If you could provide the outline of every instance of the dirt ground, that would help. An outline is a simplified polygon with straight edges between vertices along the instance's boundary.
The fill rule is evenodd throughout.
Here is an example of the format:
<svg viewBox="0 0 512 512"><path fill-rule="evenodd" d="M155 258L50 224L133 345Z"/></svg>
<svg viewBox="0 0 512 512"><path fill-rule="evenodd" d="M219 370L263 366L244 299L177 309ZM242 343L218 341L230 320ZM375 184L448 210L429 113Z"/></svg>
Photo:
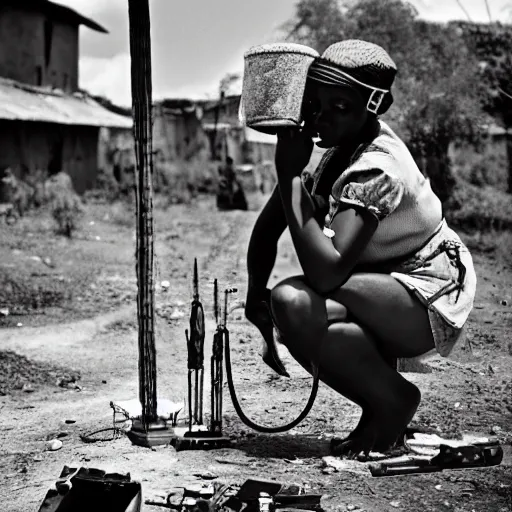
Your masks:
<svg viewBox="0 0 512 512"><path fill-rule="evenodd" d="M88 204L83 226L72 241L52 234L50 217L44 214L33 215L10 227L0 224L0 455L0 510L7 512L36 511L65 464L125 473L142 482L144 500L161 502L171 489L201 480L200 474L208 470L224 483L239 484L252 477L304 485L323 495L322 506L327 511L512 511L512 335L512 265L490 249L473 252L480 284L474 311L470 318L467 337L447 360L432 355L425 361L425 373L405 374L422 389L423 401L413 423L435 429L442 435L456 437L466 433L498 437L506 451L503 463L498 467L388 478L372 478L366 464L348 461L336 471L325 467L321 458L328 455L329 436L348 432L358 422L359 409L321 384L315 405L303 424L282 435L263 435L246 428L235 414L225 386L225 433L232 438L232 447L209 451L175 451L170 445L150 450L132 445L127 437L87 444L79 436L112 425L110 402L138 398L138 368L133 213L121 204ZM198 257L201 297L207 314L207 358L213 333L212 282L217 277L221 289L235 285L240 291L233 301L244 299L246 285L245 254L251 228L264 198L250 195L251 212L217 212L213 197L200 198L190 205L176 205L156 211L158 396L181 403L186 395L186 349L184 332L188 322L193 257ZM292 378L278 378L260 361L261 346L255 329L246 323L240 310L233 312L230 324L235 383L243 406L250 417L264 424L280 424L296 416L309 395L311 378L280 348ZM297 272L298 265L288 236L281 240L273 282ZM45 451L46 440L58 437L64 445L57 451ZM157 506L144 504L143 511L163 510ZM167 279L171 287L160 286Z"/></svg>

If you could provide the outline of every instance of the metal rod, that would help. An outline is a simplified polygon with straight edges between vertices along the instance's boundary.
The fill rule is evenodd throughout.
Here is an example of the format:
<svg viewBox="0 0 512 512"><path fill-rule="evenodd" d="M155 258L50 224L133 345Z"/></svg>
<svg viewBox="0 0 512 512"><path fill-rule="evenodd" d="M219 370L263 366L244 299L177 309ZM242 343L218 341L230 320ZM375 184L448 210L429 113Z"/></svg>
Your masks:
<svg viewBox="0 0 512 512"><path fill-rule="evenodd" d="M199 419L199 384L198 380L199 380L198 370L194 370L195 376L195 385L194 390L195 394L194 409L194 420L197 425L199 423L198 419Z"/></svg>
<svg viewBox="0 0 512 512"><path fill-rule="evenodd" d="M211 408L210 429L212 430L214 429L215 421L215 378L214 361L214 357L212 354L211 361L211 398L210 396L211 402Z"/></svg>
<svg viewBox="0 0 512 512"><path fill-rule="evenodd" d="M203 425L203 406L204 386L204 370L202 367L200 370L200 392L199 413L199 424Z"/></svg>
<svg viewBox="0 0 512 512"><path fill-rule="evenodd" d="M188 398L189 418L189 431L193 430L192 429L192 422L193 418L192 409L192 378L191 374L192 370L188 370Z"/></svg>
<svg viewBox="0 0 512 512"><path fill-rule="evenodd" d="M193 300L198 301L199 299L199 290L198 273L197 258L195 258L194 261L193 283Z"/></svg>
<svg viewBox="0 0 512 512"><path fill-rule="evenodd" d="M219 432L222 432L222 421L223 399L223 374L222 359L219 359L218 366L219 364L218 374L219 380L218 403L219 410L218 417L218 426ZM222 356L222 347L220 347L220 353Z"/></svg>

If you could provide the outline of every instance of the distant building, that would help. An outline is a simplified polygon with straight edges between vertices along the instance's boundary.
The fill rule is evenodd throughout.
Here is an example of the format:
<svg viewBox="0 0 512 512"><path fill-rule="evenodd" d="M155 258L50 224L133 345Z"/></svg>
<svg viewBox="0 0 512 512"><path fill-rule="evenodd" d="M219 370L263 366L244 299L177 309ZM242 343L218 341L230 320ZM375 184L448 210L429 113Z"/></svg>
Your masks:
<svg viewBox="0 0 512 512"><path fill-rule="evenodd" d="M253 187L263 189L266 193L277 181L274 163L275 149L277 142L277 136L260 132L243 125L239 122L239 108L241 95L232 95L225 98L221 103L217 100L204 103L203 127L209 137L211 153L213 157L213 141L216 140L215 158L221 160L229 155L233 159L242 178L244 183L254 183ZM325 150L314 146L310 162L306 168L307 172L313 173L320 161Z"/></svg>
<svg viewBox="0 0 512 512"><path fill-rule="evenodd" d="M87 95L78 92L79 29L81 25L100 32L108 33L103 27L69 8L46 0L0 0L0 177L6 168L11 168L16 175L23 179L36 171L53 174L63 170L70 174L77 192L82 193L95 184L98 168L98 152L99 132L101 127L110 127L129 131L132 126L131 118L111 112Z"/></svg>
<svg viewBox="0 0 512 512"><path fill-rule="evenodd" d="M237 165L248 164L257 164L267 160L272 160L277 140L275 136L264 134L243 126L239 120L240 95L224 97L222 101L216 100L207 101L203 103L204 114L202 120L203 127L208 135L210 144L211 158L215 160L224 160L226 156L230 156Z"/></svg>

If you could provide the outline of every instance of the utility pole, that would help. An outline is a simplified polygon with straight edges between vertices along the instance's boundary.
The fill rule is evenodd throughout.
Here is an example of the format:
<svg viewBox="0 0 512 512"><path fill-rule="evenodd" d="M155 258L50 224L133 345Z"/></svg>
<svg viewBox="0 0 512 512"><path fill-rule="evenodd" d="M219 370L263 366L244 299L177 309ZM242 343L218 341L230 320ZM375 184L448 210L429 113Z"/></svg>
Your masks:
<svg viewBox="0 0 512 512"><path fill-rule="evenodd" d="M128 0L130 41L133 130L136 160L135 183L136 213L136 270L138 286L137 302L139 369L139 397L142 408L141 420L134 420L132 428L128 436L135 445L150 446L169 443L174 433L167 426L166 422L159 419L157 413L157 376L155 334L154 244L153 211L153 190L152 179L153 175L152 146L152 87L150 23L149 0Z"/></svg>

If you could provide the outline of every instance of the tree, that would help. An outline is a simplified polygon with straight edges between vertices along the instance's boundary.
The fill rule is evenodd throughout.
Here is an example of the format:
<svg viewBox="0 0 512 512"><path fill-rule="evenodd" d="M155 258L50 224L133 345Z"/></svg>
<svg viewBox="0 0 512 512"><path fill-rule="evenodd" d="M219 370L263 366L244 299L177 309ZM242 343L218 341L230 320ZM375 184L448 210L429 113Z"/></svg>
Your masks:
<svg viewBox="0 0 512 512"><path fill-rule="evenodd" d="M477 76L484 110L494 117L508 130L512 130L512 26L496 23L488 24L464 23L457 23L456 26L465 39L468 46L478 59L479 65ZM509 134L507 140L508 172L508 192L512 194L512 140Z"/></svg>
<svg viewBox="0 0 512 512"><path fill-rule="evenodd" d="M395 105L385 119L393 123L406 141L417 160L424 163L421 167L431 180L433 188L445 203L448 199L456 182L451 172L448 150L450 144L462 141L476 143L479 139L480 111L477 88L473 77L478 64L467 50L461 35L448 26L426 22L418 19L418 13L410 3L400 0L356 0L339 3L334 0L301 0L297 5L295 18L288 26L299 28L291 32L290 39L312 46L319 51L339 40L349 38L363 39L380 45L386 49L395 61L399 71L394 89Z"/></svg>
<svg viewBox="0 0 512 512"><path fill-rule="evenodd" d="M300 0L296 5L296 12L294 18L284 25L283 29L287 32L289 40L311 46L321 53L333 42L345 38L348 21L344 14L346 7L337 0Z"/></svg>

